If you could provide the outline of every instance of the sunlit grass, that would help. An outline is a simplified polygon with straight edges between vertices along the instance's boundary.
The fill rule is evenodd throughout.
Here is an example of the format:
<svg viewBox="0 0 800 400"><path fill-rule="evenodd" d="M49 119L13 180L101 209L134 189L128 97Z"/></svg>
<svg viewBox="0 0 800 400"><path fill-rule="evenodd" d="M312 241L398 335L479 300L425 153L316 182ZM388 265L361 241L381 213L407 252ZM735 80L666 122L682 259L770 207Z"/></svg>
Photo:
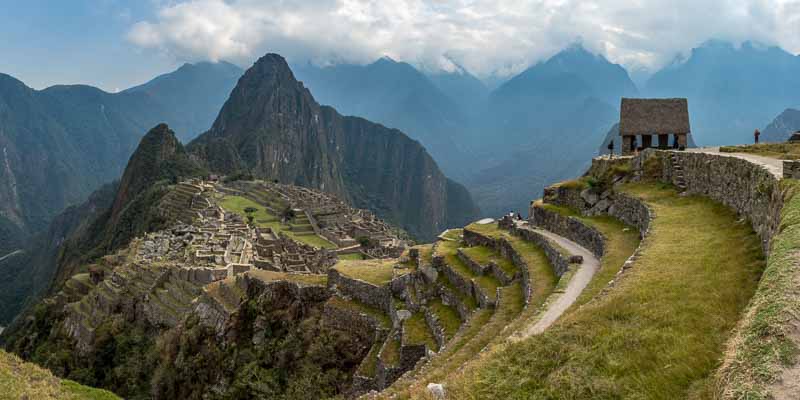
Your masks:
<svg viewBox="0 0 800 400"><path fill-rule="evenodd" d="M461 399L505 398L592 399L644 398L653 399L686 398L707 392L711 374L718 365L727 339L754 291L765 262L759 241L747 222L741 222L731 210L706 198L678 196L674 191L659 186L641 184L626 187L626 191L647 201L658 215L645 242L642 255L611 291L584 304L563 317L545 333L508 346L467 376L463 376L448 385L449 397ZM604 282L598 280L592 291L597 292Z"/></svg>

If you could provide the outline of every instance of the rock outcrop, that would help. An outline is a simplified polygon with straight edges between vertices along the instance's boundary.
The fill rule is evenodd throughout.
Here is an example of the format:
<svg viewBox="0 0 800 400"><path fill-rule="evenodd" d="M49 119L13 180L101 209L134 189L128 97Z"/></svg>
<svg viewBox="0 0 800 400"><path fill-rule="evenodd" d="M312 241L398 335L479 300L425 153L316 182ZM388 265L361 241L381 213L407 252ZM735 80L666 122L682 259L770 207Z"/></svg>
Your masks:
<svg viewBox="0 0 800 400"><path fill-rule="evenodd" d="M248 172L258 177L320 189L334 194L360 208L370 209L381 217L401 226L418 238L430 239L448 226L461 225L476 215L476 208L466 190L460 185L446 178L423 147L400 132L360 118L342 116L333 108L319 105L302 83L297 81L283 58L274 54L268 54L257 61L243 76L222 109L212 128L189 145L189 151L208 169L225 174Z"/></svg>

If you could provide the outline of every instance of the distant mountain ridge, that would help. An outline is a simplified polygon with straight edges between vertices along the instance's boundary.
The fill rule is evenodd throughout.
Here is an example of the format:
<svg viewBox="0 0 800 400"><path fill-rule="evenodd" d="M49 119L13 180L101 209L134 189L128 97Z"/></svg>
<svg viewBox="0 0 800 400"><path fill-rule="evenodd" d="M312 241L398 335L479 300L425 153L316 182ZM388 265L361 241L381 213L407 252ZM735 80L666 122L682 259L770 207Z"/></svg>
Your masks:
<svg viewBox="0 0 800 400"><path fill-rule="evenodd" d="M181 137L188 139L207 129L241 73L240 69L230 64L199 63L195 65L185 65L176 71L161 76L143 85L118 93L109 93L87 85L58 85L39 91L30 88L11 76L0 74L0 140L4 168L0 169L0 219L28 234L44 229L51 218L67 206L80 203L97 187L118 178L143 132L163 121L178 127ZM10 248L1 243L0 248Z"/></svg>
<svg viewBox="0 0 800 400"><path fill-rule="evenodd" d="M467 118L469 110L464 110L461 104L446 94L440 87L455 90L480 91L479 81L464 77L472 86L466 89L460 86L463 82L456 82L444 76L439 77L438 84L411 65L384 57L368 65L342 64L324 67L307 64L292 65L292 69L300 81L310 89L319 103L330 105L342 114L362 117L402 131L412 138L421 142L448 174L460 173L459 168L467 158L462 137L463 123ZM469 95L465 92L463 99L468 101Z"/></svg>
<svg viewBox="0 0 800 400"><path fill-rule="evenodd" d="M752 139L752 132L788 107L800 106L800 56L793 55L777 47L765 46L751 42L744 42L738 47L731 43L717 40L711 40L694 49L688 57L664 68L652 76L648 82L645 91L650 97L688 97L694 135L699 145L711 145L749 143Z"/></svg>
<svg viewBox="0 0 800 400"><path fill-rule="evenodd" d="M424 147L401 132L357 117L343 117L333 108L319 105L306 87L296 80L286 61L278 55L268 54L257 61L242 77L223 107L211 129L189 144L188 149L207 169L226 174L245 171L259 177L324 190L350 201L356 207L369 209L421 239L430 239L445 229L477 217L477 210L465 188L445 177Z"/></svg>
<svg viewBox="0 0 800 400"><path fill-rule="evenodd" d="M791 108L785 110L779 115L768 125L763 129L761 138L760 139L765 142L782 142L788 140L791 135L795 132L800 131L800 110Z"/></svg>

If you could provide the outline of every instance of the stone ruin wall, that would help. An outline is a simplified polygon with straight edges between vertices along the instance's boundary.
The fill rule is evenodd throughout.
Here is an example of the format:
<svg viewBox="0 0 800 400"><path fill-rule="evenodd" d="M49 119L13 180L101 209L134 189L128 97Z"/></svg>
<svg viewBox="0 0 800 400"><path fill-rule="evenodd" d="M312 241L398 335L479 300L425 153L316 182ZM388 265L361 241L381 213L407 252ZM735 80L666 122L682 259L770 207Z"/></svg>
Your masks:
<svg viewBox="0 0 800 400"><path fill-rule="evenodd" d="M605 238L600 231L582 222L575 217L565 216L561 214L542 207L532 207L530 213L530 222L534 225L539 226L549 231L569 239L591 251L598 259L602 257L605 252Z"/></svg>
<svg viewBox="0 0 800 400"><path fill-rule="evenodd" d="M392 295L390 289L385 286L378 286L356 279L345 276L334 269L328 270L328 288L331 289L335 288L344 295L355 299L365 304L376 308L388 314L391 310Z"/></svg>
<svg viewBox="0 0 800 400"><path fill-rule="evenodd" d="M725 155L688 152L663 152L648 150L633 160L634 169L642 172L651 158L660 161L662 180L672 183L677 176L670 156L674 155L683 172L687 193L705 196L726 205L749 220L754 230L761 237L763 250L768 253L772 237L778 231L783 203L783 193L778 179L765 168L743 159Z"/></svg>

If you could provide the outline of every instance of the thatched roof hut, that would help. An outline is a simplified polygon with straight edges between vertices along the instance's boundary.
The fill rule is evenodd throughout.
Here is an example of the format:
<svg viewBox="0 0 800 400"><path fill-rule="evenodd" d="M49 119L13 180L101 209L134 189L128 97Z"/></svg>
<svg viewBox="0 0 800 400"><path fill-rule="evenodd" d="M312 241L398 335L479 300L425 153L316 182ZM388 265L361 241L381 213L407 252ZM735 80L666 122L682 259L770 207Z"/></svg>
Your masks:
<svg viewBox="0 0 800 400"><path fill-rule="evenodd" d="M621 102L620 121L619 131L621 136L641 135L686 134L690 133L690 128L687 99L683 98L657 99L644 99L622 98Z"/></svg>

